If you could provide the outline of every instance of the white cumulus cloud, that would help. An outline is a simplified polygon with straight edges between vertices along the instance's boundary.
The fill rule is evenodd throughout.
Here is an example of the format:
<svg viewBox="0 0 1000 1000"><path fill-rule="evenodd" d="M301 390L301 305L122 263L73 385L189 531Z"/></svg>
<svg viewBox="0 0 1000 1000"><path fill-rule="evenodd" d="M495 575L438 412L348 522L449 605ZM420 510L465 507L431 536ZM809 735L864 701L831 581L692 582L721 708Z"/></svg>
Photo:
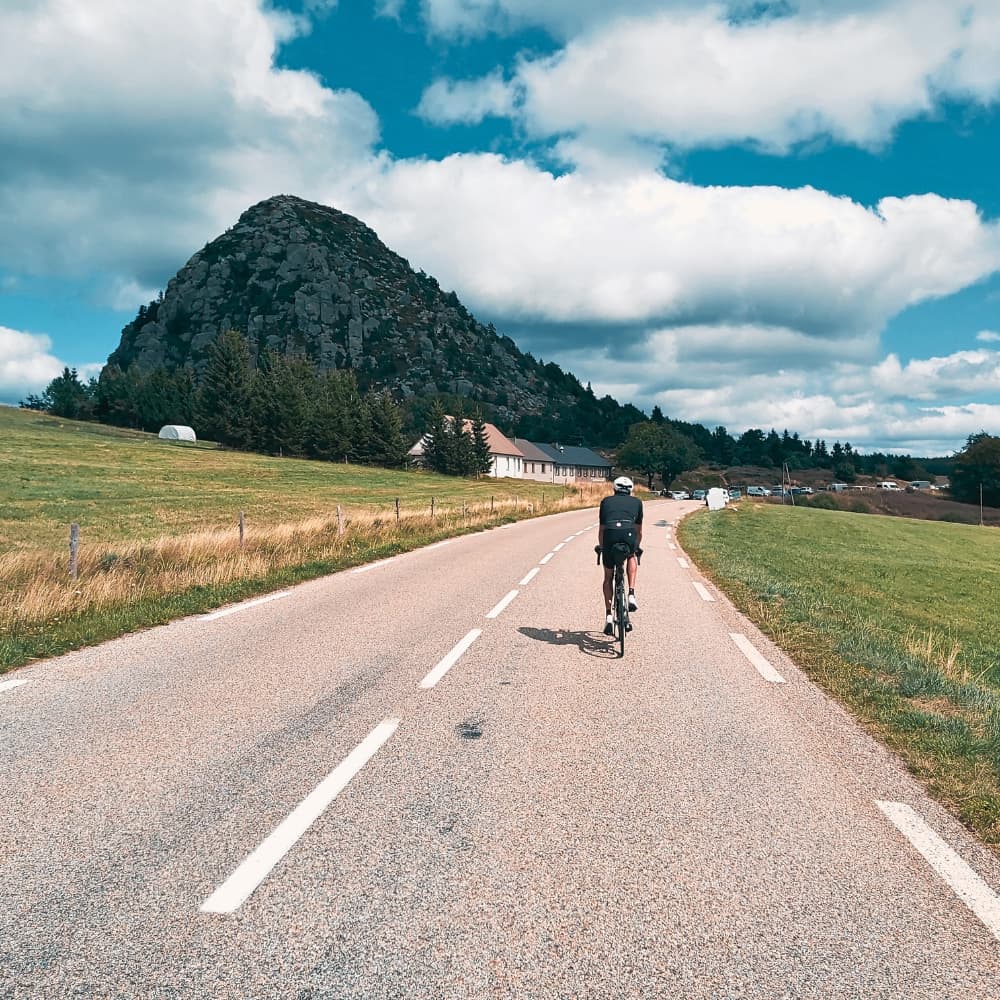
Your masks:
<svg viewBox="0 0 1000 1000"><path fill-rule="evenodd" d="M749 142L776 152L820 136L862 146L877 146L888 140L898 123L930 111L946 98L993 103L1000 95L1000 7L992 0L947 5L929 0L900 0L871 4L805 4L788 16L740 20L731 18L733 6L678 3L605 5L603 18L586 17L554 55L521 59L508 86L517 94L513 113L530 133L538 137L594 134L643 137L681 148ZM518 19L527 13L515 0L502 3L432 3L432 23L486 25L499 18Z"/></svg>
<svg viewBox="0 0 1000 1000"><path fill-rule="evenodd" d="M426 89L417 108L417 113L426 120L438 124L461 123L476 123L488 116L506 116L512 114L514 107L514 92L498 70L486 76L473 81L456 81L439 79Z"/></svg>
<svg viewBox="0 0 1000 1000"><path fill-rule="evenodd" d="M66 364L52 353L52 345L49 336L15 330L0 325L0 401L14 403L31 393L38 393L54 378L61 373ZM101 365L89 364L80 367L80 375L84 380L99 372Z"/></svg>
<svg viewBox="0 0 1000 1000"><path fill-rule="evenodd" d="M316 194L365 163L378 136L378 118L357 93L330 90L312 73L279 68L275 60L280 45L309 27L304 17L280 13L262 0L157 0L137 5L125 0L40 0L36 3L0 6L0 113L0 218L0 267L38 273L80 273L93 268L117 269L127 260L136 271L127 276L149 285L228 225L248 204L278 192Z"/></svg>

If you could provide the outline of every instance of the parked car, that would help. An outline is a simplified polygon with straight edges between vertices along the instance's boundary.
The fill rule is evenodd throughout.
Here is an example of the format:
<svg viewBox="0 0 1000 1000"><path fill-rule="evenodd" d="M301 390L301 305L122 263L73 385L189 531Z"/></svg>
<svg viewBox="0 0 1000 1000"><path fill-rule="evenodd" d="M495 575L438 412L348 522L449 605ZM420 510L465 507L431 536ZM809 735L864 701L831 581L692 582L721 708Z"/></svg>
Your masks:
<svg viewBox="0 0 1000 1000"><path fill-rule="evenodd" d="M688 492L684 490L680 490L678 491L673 491L670 493L671 497L675 500L686 500L691 498Z"/></svg>
<svg viewBox="0 0 1000 1000"><path fill-rule="evenodd" d="M707 491L703 489L697 489L692 492L691 497L692 499L700 501L704 501L706 499Z"/></svg>
<svg viewBox="0 0 1000 1000"><path fill-rule="evenodd" d="M738 489L730 489L729 492L729 499L740 499L743 495L742 490Z"/></svg>
<svg viewBox="0 0 1000 1000"><path fill-rule="evenodd" d="M760 486L749 486L747 489L747 496L766 497L771 496L771 492L770 490Z"/></svg>

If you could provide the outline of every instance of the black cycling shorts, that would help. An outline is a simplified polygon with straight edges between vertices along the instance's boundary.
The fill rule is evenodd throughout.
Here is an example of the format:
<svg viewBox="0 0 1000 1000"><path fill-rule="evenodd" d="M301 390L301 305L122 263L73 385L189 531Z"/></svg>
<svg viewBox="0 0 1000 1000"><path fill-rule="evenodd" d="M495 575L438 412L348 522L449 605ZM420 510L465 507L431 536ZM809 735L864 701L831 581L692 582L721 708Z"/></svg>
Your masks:
<svg viewBox="0 0 1000 1000"><path fill-rule="evenodd" d="M630 556L634 555L637 547L635 526L624 527L605 527L603 535L602 556L602 563L604 567L611 568L626 561Z"/></svg>

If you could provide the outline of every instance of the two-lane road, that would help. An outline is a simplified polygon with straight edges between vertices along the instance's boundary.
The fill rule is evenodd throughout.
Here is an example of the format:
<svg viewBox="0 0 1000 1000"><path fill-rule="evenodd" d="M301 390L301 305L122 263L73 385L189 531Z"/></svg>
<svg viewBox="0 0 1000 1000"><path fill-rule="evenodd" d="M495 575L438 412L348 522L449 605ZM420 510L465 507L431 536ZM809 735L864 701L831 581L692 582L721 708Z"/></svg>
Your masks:
<svg viewBox="0 0 1000 1000"><path fill-rule="evenodd" d="M648 504L638 611L623 661L604 636L594 510L562 514L463 538L296 587L285 595L172 624L19 671L0 684L0 995L23 997L811 997L1000 998L1000 866L705 582L676 545L670 523L694 503Z"/></svg>

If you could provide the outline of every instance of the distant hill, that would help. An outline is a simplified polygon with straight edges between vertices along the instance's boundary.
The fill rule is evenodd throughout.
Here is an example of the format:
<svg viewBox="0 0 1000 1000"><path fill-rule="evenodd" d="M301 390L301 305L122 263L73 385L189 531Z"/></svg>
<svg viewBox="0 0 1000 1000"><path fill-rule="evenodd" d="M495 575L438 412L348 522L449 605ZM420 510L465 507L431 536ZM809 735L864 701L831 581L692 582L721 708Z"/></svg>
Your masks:
<svg viewBox="0 0 1000 1000"><path fill-rule="evenodd" d="M384 245L370 228L356 218L326 206L282 194L245 210L236 225L198 251L168 284L161 300L143 307L122 332L120 344L108 361L125 371L134 365L144 370L188 368L201 375L211 346L222 332L233 328L246 336L253 359L267 349L309 358L322 370L353 368L361 389L387 389L400 401L450 394L484 405L490 416L507 429L615 445L630 424L644 417L635 407L622 407L610 397L598 401L575 377L520 351L512 340L476 320L453 293L443 291L433 277L411 268L408 262Z"/></svg>

